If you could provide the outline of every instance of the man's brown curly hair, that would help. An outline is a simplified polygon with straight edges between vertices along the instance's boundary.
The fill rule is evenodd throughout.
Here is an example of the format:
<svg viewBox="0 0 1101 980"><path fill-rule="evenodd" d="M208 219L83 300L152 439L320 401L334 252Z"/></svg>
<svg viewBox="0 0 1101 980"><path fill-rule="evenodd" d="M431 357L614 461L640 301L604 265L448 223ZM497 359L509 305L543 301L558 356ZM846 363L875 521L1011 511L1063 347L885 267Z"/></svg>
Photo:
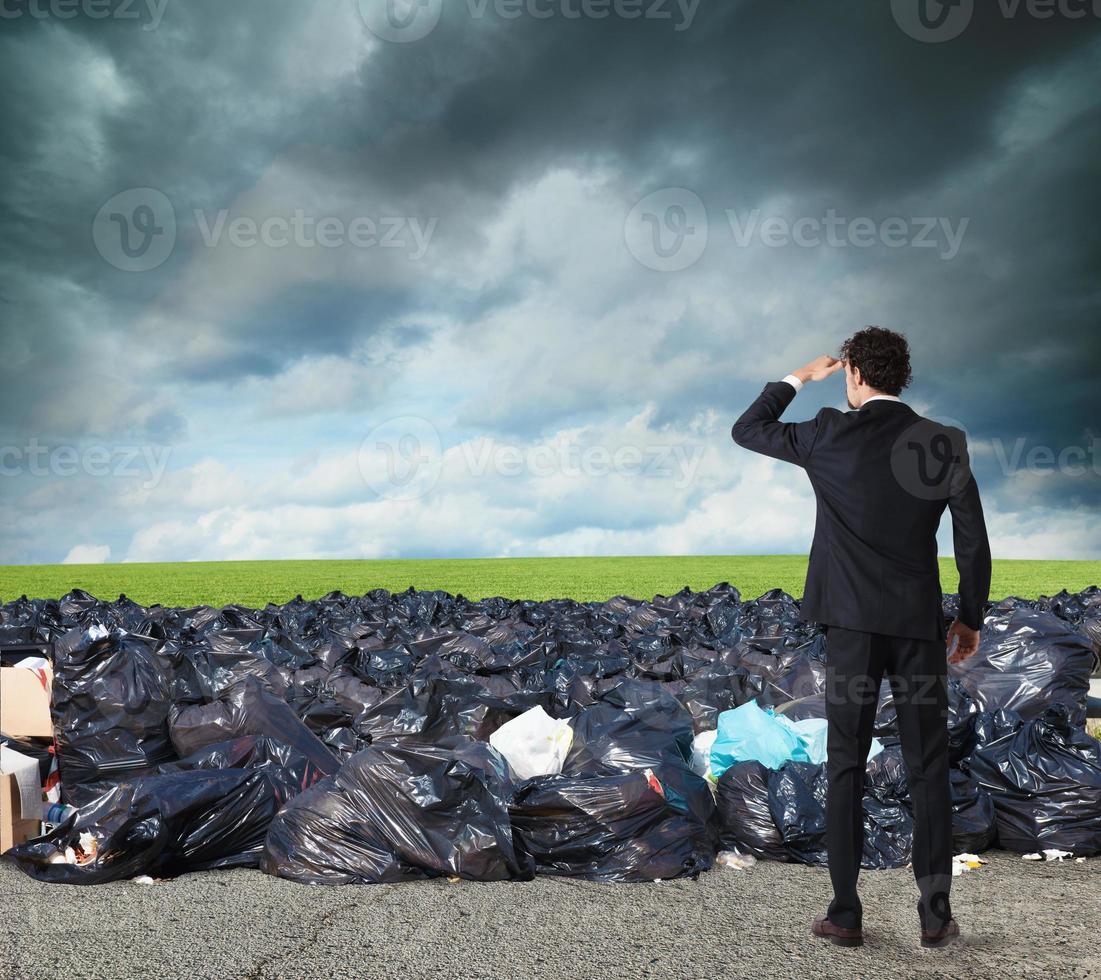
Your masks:
<svg viewBox="0 0 1101 980"><path fill-rule="evenodd" d="M879 392L897 396L910 384L912 377L909 346L904 335L877 326L869 326L853 335L842 344L839 357L859 371L863 382Z"/></svg>

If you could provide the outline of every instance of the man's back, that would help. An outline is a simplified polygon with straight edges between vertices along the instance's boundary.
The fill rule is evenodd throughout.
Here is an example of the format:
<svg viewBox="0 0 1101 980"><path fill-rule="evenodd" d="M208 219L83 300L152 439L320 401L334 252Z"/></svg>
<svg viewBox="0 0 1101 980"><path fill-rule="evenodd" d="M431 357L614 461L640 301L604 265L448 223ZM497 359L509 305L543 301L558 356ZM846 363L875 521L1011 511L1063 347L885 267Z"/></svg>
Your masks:
<svg viewBox="0 0 1101 980"><path fill-rule="evenodd" d="M945 507L951 507L957 561L960 569L961 621L978 630L989 588L990 559L981 505L970 467L963 432L922 417L896 398L879 396L850 413L827 408L807 422L781 423L778 417L797 394L794 386L784 381L769 384L733 427L732 435L740 446L805 467L817 497L817 518L803 602L803 614L808 620L868 632L930 640L944 635L936 535Z"/></svg>
<svg viewBox="0 0 1101 980"><path fill-rule="evenodd" d="M804 601L804 613L808 618L854 629L927 639L942 635L941 594L936 535L943 512L951 499L953 482L965 489L970 479L963 433L922 418L901 402L879 398L852 412L826 411L820 414L818 438L805 466L818 499L818 517Z"/></svg>

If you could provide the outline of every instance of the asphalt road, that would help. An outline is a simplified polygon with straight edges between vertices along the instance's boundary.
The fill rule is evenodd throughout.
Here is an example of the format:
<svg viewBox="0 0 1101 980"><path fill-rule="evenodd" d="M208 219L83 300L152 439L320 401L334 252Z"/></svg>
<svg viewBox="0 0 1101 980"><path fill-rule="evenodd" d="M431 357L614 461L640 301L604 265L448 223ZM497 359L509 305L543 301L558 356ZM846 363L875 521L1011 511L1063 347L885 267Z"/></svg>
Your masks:
<svg viewBox="0 0 1101 980"><path fill-rule="evenodd" d="M921 950L918 941L912 880L909 871L867 872L861 877L868 942L862 950L841 950L809 937L808 922L829 900L829 882L825 870L764 862L747 872L719 868L698 879L615 887L547 878L528 883L481 884L441 880L403 885L328 888L299 886L254 871L208 872L148 886L129 882L86 888L41 885L0 862L0 978L132 978L337 977L432 978L583 977L601 978L746 976L768 980L791 977L901 977L949 975L1004 979L1012 977L1101 977L1101 862L1032 864L1005 852L991 852L988 866L955 879L954 905L966 938L950 951Z"/></svg>

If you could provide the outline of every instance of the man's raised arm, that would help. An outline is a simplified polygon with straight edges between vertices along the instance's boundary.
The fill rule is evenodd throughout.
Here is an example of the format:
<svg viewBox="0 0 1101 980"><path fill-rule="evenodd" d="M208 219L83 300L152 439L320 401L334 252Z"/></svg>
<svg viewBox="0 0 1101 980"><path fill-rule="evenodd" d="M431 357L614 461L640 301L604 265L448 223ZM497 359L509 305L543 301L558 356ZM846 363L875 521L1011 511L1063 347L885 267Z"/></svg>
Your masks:
<svg viewBox="0 0 1101 980"><path fill-rule="evenodd" d="M732 436L736 444L743 448L798 465L804 465L817 436L818 424L817 419L796 423L784 423L779 421L780 416L806 382L821 380L841 370L842 362L826 354L787 376L784 380L767 384L761 394L732 427Z"/></svg>

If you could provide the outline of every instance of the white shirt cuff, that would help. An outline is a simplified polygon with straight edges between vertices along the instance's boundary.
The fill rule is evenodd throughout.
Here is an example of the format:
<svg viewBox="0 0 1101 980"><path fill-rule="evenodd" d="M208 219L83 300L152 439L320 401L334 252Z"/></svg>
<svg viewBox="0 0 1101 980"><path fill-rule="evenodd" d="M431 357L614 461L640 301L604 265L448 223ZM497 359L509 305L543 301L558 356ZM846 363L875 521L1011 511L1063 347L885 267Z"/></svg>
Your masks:
<svg viewBox="0 0 1101 980"><path fill-rule="evenodd" d="M787 375L781 380L791 385L797 393L803 388L804 382L794 375Z"/></svg>

